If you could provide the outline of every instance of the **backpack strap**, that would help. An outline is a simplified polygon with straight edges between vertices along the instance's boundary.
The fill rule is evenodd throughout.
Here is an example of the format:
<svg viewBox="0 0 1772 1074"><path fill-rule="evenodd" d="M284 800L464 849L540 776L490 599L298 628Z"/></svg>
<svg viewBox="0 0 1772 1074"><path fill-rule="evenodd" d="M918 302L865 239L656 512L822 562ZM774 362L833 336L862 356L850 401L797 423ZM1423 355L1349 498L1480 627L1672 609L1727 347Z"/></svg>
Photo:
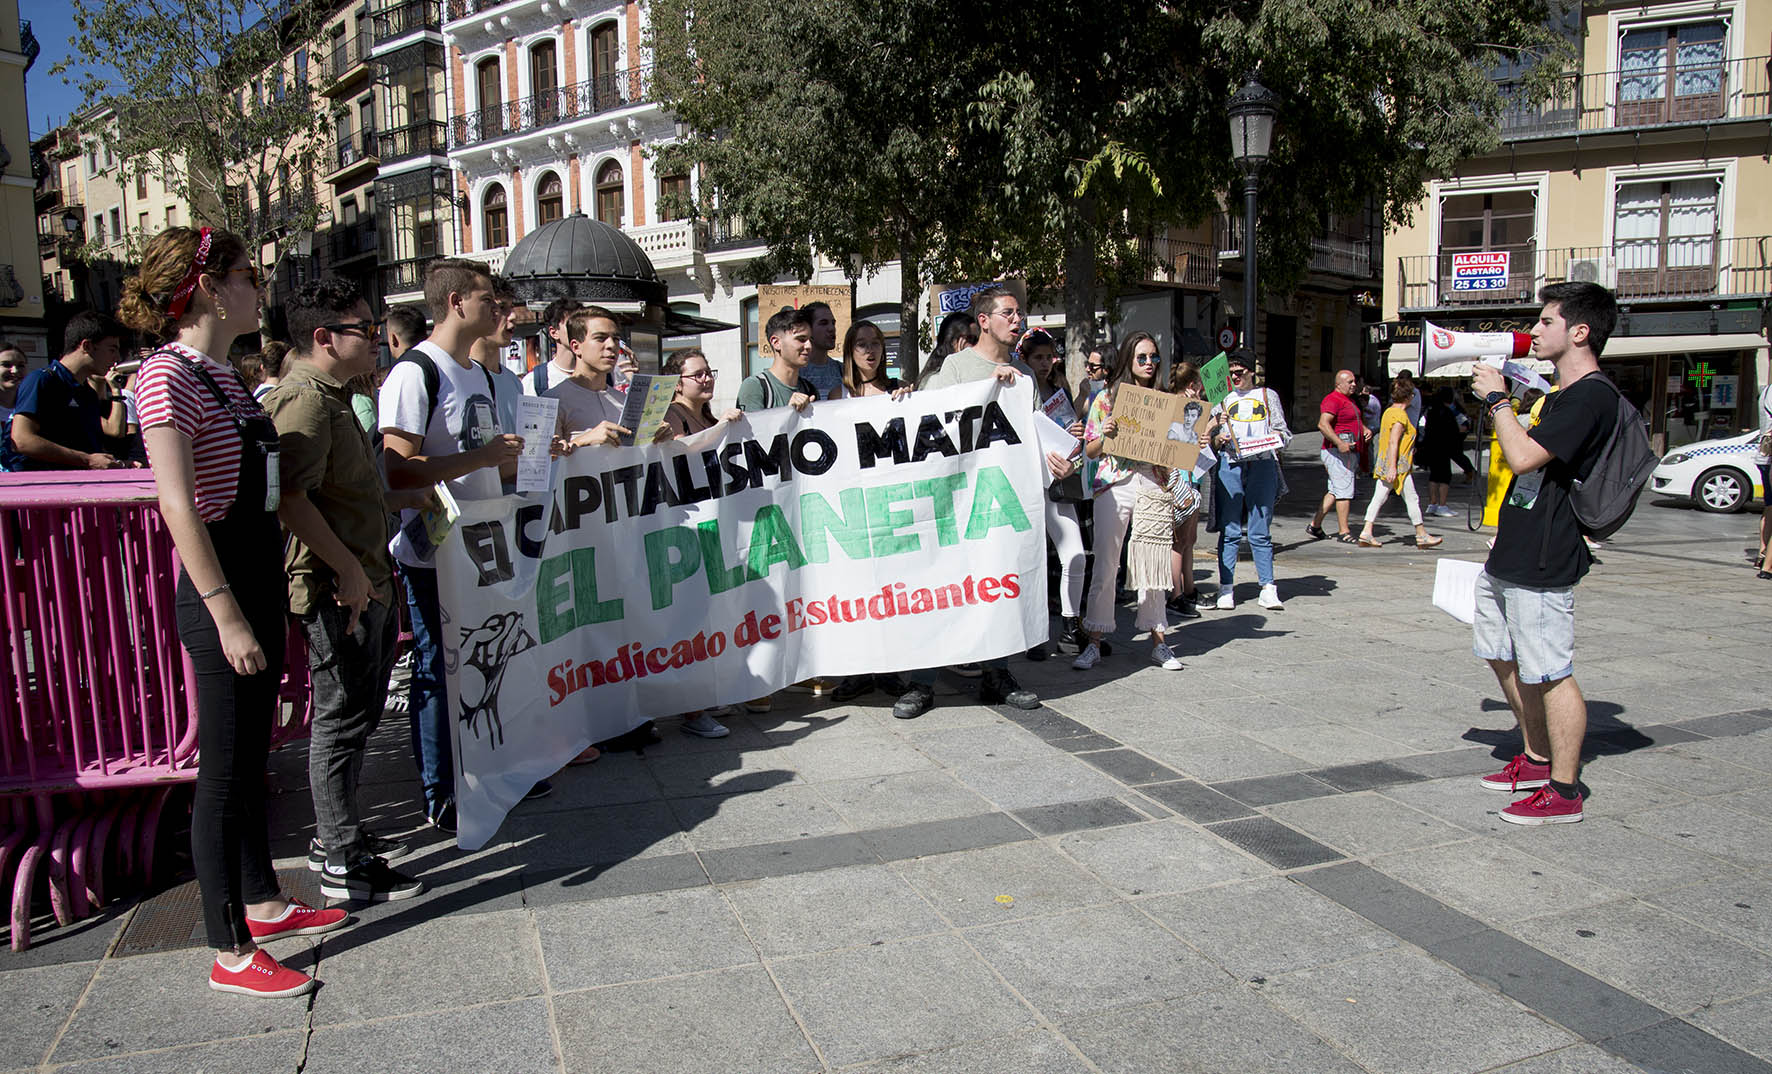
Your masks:
<svg viewBox="0 0 1772 1074"><path fill-rule="evenodd" d="M535 396L541 396L549 389L546 380L546 367L551 363L545 360L536 366L531 375L531 385Z"/></svg>

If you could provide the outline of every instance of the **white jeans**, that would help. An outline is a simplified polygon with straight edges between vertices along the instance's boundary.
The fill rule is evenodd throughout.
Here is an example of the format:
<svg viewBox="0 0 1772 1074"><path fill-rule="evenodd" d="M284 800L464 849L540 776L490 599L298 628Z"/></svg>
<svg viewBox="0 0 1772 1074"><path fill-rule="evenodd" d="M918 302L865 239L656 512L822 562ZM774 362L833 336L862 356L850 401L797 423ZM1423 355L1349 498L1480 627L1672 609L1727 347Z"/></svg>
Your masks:
<svg viewBox="0 0 1772 1074"><path fill-rule="evenodd" d="M1046 532L1056 551L1060 568L1060 600L1062 617L1071 618L1079 615L1082 601L1085 570L1085 551L1075 503L1047 500L1045 512Z"/></svg>
<svg viewBox="0 0 1772 1074"><path fill-rule="evenodd" d="M1150 478L1135 471L1129 479L1096 494L1094 498L1094 574L1082 625L1090 634L1109 634L1116 628L1115 585L1122 548L1129 530L1135 502L1141 491L1161 489ZM1167 591L1141 589L1135 627L1168 633L1165 602Z"/></svg>
<svg viewBox="0 0 1772 1074"><path fill-rule="evenodd" d="M1412 524L1420 526L1424 523L1418 495L1410 475L1405 475L1403 480L1402 497L1408 516ZM1370 525L1376 520L1382 507L1390 495L1392 490L1387 483L1380 479L1375 482L1375 492L1365 515L1365 522Z"/></svg>

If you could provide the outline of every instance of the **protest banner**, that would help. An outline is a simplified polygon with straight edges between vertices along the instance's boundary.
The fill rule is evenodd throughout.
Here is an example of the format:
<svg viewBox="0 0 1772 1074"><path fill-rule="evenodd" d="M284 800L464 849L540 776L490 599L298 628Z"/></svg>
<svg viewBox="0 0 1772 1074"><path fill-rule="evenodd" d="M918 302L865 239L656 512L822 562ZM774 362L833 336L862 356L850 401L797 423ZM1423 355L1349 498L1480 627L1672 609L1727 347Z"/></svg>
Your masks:
<svg viewBox="0 0 1772 1074"><path fill-rule="evenodd" d="M1116 433L1107 446L1108 453L1116 457L1151 463L1162 467L1192 470L1199 453L1201 434L1210 414L1198 400L1190 401L1177 394L1166 393L1124 382L1116 386L1112 406L1112 415L1116 423Z"/></svg>
<svg viewBox="0 0 1772 1074"><path fill-rule="evenodd" d="M483 846L534 782L555 772L587 745L630 731L645 720L761 697L804 678L894 671L985 660L1021 651L1047 637L1043 458L1037 446L1031 383L1024 377L1011 387L983 381L896 400L883 396L817 403L804 415L787 408L753 413L696 441L579 450L559 461L549 493L460 503L461 516L437 558L457 774L458 843L469 850Z"/></svg>
<svg viewBox="0 0 1772 1074"><path fill-rule="evenodd" d="M760 355L766 359L773 359L774 353L763 330L769 319L784 307L799 309L814 301L823 301L830 305L836 322L835 338L839 349L853 317L854 306L853 289L849 284L827 285L763 285L758 288L758 340ZM840 349L833 350L834 360L840 360Z"/></svg>

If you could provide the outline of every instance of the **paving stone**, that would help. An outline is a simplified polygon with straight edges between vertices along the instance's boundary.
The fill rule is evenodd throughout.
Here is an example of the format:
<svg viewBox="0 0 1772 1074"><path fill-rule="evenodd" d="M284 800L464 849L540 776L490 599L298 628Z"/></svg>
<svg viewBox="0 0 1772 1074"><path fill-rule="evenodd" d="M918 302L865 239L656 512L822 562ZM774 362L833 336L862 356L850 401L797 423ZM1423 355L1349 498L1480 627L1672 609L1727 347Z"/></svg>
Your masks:
<svg viewBox="0 0 1772 1074"><path fill-rule="evenodd" d="M1090 751L1115 749L1123 745L1118 740L1101 734L1089 734L1080 736L1051 740L1051 745L1068 753L1079 754Z"/></svg>
<svg viewBox="0 0 1772 1074"><path fill-rule="evenodd" d="M1250 738L1308 762L1309 767L1337 766L1408 755L1414 751L1408 747L1341 723L1315 722L1271 729L1253 729L1246 732Z"/></svg>
<svg viewBox="0 0 1772 1074"><path fill-rule="evenodd" d="M1751 789L1764 783L1767 773L1710 757L1696 756L1683 749L1660 749L1604 758L1594 766L1635 779L1647 779L1699 796ZM1738 751L1740 743L1712 743L1713 747L1730 751Z"/></svg>
<svg viewBox="0 0 1772 1074"><path fill-rule="evenodd" d="M531 907L666 891L701 886L710 880L698 855L685 853L660 857L643 857L621 862L595 863L578 868L525 869L521 874L523 904Z"/></svg>
<svg viewBox="0 0 1772 1074"><path fill-rule="evenodd" d="M1736 769L1744 767L1763 773L1772 772L1772 735L1756 733L1749 735L1741 735L1686 744L1673 751L1682 755L1720 763L1714 767L1729 773L1731 779L1736 777Z"/></svg>
<svg viewBox="0 0 1772 1074"><path fill-rule="evenodd" d="M728 885L724 890L763 958L779 958L945 931L947 925L894 870L883 864L830 870Z"/></svg>
<svg viewBox="0 0 1772 1074"><path fill-rule="evenodd" d="M1642 1074L1642 1068L1610 1054L1591 1044L1584 1044L1554 1051L1519 1062L1494 1069L1486 1074Z"/></svg>
<svg viewBox="0 0 1772 1074"><path fill-rule="evenodd" d="M1681 1020L1670 1019L1656 1025L1604 1042L1604 1047L1611 1052L1657 1074L1765 1074L1772 1069L1772 1064L1733 1047Z"/></svg>
<svg viewBox="0 0 1772 1074"><path fill-rule="evenodd" d="M1314 770L1310 775L1342 791L1350 792L1375 789L1399 783L1417 782L1423 777L1419 774L1385 761L1370 761Z"/></svg>
<svg viewBox="0 0 1772 1074"><path fill-rule="evenodd" d="M812 1074L823 1067L761 966L742 966L687 978L642 981L608 988L558 995L553 999L562 1055L567 1070L620 1072L624 1074L702 1074L711 1070L729 1074Z"/></svg>
<svg viewBox="0 0 1772 1074"><path fill-rule="evenodd" d="M1749 949L1648 904L1632 899L1597 906L1571 910L1514 923L1509 930L1530 944L1678 1016L1701 1007L1772 989L1772 956Z"/></svg>
<svg viewBox="0 0 1772 1074"><path fill-rule="evenodd" d="M1213 785L1213 789L1250 806L1260 807L1307 798L1314 798L1338 793L1338 789L1305 773L1288 773L1278 775L1223 782Z"/></svg>
<svg viewBox="0 0 1772 1074"><path fill-rule="evenodd" d="M1032 841L899 862L897 868L907 881L953 924L962 927L1113 902L1113 892L1044 842ZM998 896L1009 896L1012 901L1000 902ZM1138 831L1143 826L1115 831Z"/></svg>
<svg viewBox="0 0 1772 1074"><path fill-rule="evenodd" d="M1344 855L1268 817L1255 817L1222 822L1209 826L1209 831L1280 869L1291 869L1320 864L1338 859Z"/></svg>
<svg viewBox="0 0 1772 1074"><path fill-rule="evenodd" d="M1385 873L1487 922L1510 922L1541 913L1548 907L1570 908L1597 904L1618 897L1616 893L1585 877L1505 845L1483 839L1460 842L1376 857L1372 864ZM1521 830L1522 843L1539 834L1536 829Z"/></svg>
<svg viewBox="0 0 1772 1074"><path fill-rule="evenodd" d="M1013 725L994 724L989 726L926 730L920 727L911 728L911 740L921 753L948 768L963 769L975 767L995 761L1041 761L1049 758L1052 749L1042 739Z"/></svg>
<svg viewBox="0 0 1772 1074"><path fill-rule="evenodd" d="M1520 1059L1577 1042L1569 1034L1551 1027L1520 1006L1469 981L1462 974L1410 949L1394 948L1329 966L1304 969L1269 981L1263 994L1376 1074L1465 1074Z"/></svg>
<svg viewBox="0 0 1772 1074"><path fill-rule="evenodd" d="M1762 1058L1772 1057L1772 993L1763 993L1747 998L1716 1005L1690 1013L1687 1020L1709 1033Z"/></svg>
<svg viewBox="0 0 1772 1074"><path fill-rule="evenodd" d="M1023 710L1005 707L1004 718L1048 742L1092 734L1089 727L1051 708L1043 706L1037 709Z"/></svg>
<svg viewBox="0 0 1772 1074"><path fill-rule="evenodd" d="M1242 980L1271 977L1298 969L1333 962L1393 946L1396 939L1363 918L1287 878L1271 877L1138 901L1137 906L1172 928L1178 935Z"/></svg>
<svg viewBox="0 0 1772 1074"><path fill-rule="evenodd" d="M1034 1014L1009 991L957 936L919 938L774 962L773 972L810 1036L832 1067L851 1064L1001 1035L1034 1024ZM915 1017L906 1018L906 997L914 997Z"/></svg>
<svg viewBox="0 0 1772 1074"><path fill-rule="evenodd" d="M728 748L709 752L645 759L648 769L659 784L665 798L758 791L798 781L798 776L785 765L785 759L773 750L739 751Z"/></svg>
<svg viewBox="0 0 1772 1074"><path fill-rule="evenodd" d="M1732 940L1772 954L1772 874L1763 872L1733 875L1709 882L1643 895L1644 900Z"/></svg>
<svg viewBox="0 0 1772 1074"><path fill-rule="evenodd" d="M1314 767L1312 763L1239 734L1226 733L1202 738L1177 741L1162 747L1147 747L1152 756L1192 778L1209 783L1298 771Z"/></svg>
<svg viewBox="0 0 1772 1074"><path fill-rule="evenodd" d="M1557 1023L1585 1040L1598 1040L1639 1029L1665 1019L1665 1013L1514 938L1491 929L1430 946L1429 953Z"/></svg>
<svg viewBox="0 0 1772 1074"><path fill-rule="evenodd" d="M687 890L544 907L532 911L549 980L555 990L567 990L755 963L757 954L722 895L709 887Z"/></svg>
<svg viewBox="0 0 1772 1074"><path fill-rule="evenodd" d="M1226 845L1221 840L1183 824L1169 822L1076 833L1059 840L1059 847L1106 883L1129 896L1190 890L1272 874L1264 864Z"/></svg>
<svg viewBox="0 0 1772 1074"><path fill-rule="evenodd" d="M642 856L680 854L691 850L683 835L683 822L673 813L671 804L661 799L643 802L508 817L499 830L499 839L515 845L510 853L498 859L499 864L517 864L529 869L627 860Z"/></svg>
<svg viewBox="0 0 1772 1074"><path fill-rule="evenodd" d="M1484 926L1479 922L1363 863L1349 862L1293 874L1292 879L1316 891L1404 940L1425 948L1446 940L1480 931Z"/></svg>
<svg viewBox="0 0 1772 1074"><path fill-rule="evenodd" d="M933 769L937 764L915 745L901 736L882 730L877 732L828 738L810 737L788 748L784 761L803 780L814 783L862 778Z"/></svg>
<svg viewBox="0 0 1772 1074"><path fill-rule="evenodd" d="M1187 995L1225 986L1231 979L1228 974L1136 910L1119 904L968 930L966 939L1024 998L1053 1022L1081 1014Z"/></svg>
<svg viewBox="0 0 1772 1074"><path fill-rule="evenodd" d="M0 975L0 1009L6 1012L6 1033L0 1033L0 1069L33 1067L46 1059L48 1048L99 968L97 961L39 967L10 969ZM134 1042L123 1041L118 1045L127 1048ZM200 958L194 965L202 966Z"/></svg>
<svg viewBox="0 0 1772 1074"><path fill-rule="evenodd" d="M434 1012L361 1024L317 1028L308 1047L306 1060L300 1067L302 1074L406 1074L422 1056L436 1061L446 1041L447 1068L484 1074L525 1074L554 1068L555 1052L546 1001L539 998ZM233 1070L249 1070L253 1067L237 1066Z"/></svg>
<svg viewBox="0 0 1772 1074"><path fill-rule="evenodd" d="M281 1003L207 990L205 982L214 954L205 950L188 950L103 961L83 1001L50 1058L56 1063L304 1028L309 1016L306 1002ZM280 942L272 952L289 967L311 973L315 963L312 946L305 938ZM70 976L38 978L54 987L71 988L75 967L59 967L19 972L48 975L65 973Z"/></svg>
<svg viewBox="0 0 1772 1074"><path fill-rule="evenodd" d="M650 767L651 756L644 760L631 753L610 753L591 765L569 766L550 778L555 790L549 797L524 805L524 814L529 816L614 805L625 805L658 800L662 793ZM411 761L408 756L405 763L410 769Z"/></svg>
<svg viewBox="0 0 1772 1074"><path fill-rule="evenodd" d="M30 939L32 945L22 952L10 949L10 928L0 928L0 973L43 966L96 961L105 956L118 936L136 902L131 898L106 907L88 918L63 926L57 925L52 913L41 914L31 922Z"/></svg>
<svg viewBox="0 0 1772 1074"><path fill-rule="evenodd" d="M1283 803L1269 807L1268 813L1277 820L1347 854L1362 857L1468 839L1469 833L1382 795L1370 792L1337 795Z"/></svg>
<svg viewBox="0 0 1772 1074"><path fill-rule="evenodd" d="M1772 717L1765 714L1766 710L1756 710L1702 717L1677 723L1677 728L1712 737L1732 737L1760 732L1772 727Z"/></svg>
<svg viewBox="0 0 1772 1074"><path fill-rule="evenodd" d="M711 881L718 884L878 862L881 857L860 837L853 834L839 834L787 840L771 843L703 851L698 856Z"/></svg>
<svg viewBox="0 0 1772 1074"><path fill-rule="evenodd" d="M760 793L681 798L673 799L669 804L685 834L689 846L698 851L716 850L835 834L849 830L847 824L815 787L791 784Z"/></svg>
<svg viewBox="0 0 1772 1074"><path fill-rule="evenodd" d="M1497 770L1505 763L1494 758L1490 750L1483 748L1462 748L1407 756L1396 758L1388 763L1431 780L1451 776L1484 775Z"/></svg>
<svg viewBox="0 0 1772 1074"><path fill-rule="evenodd" d="M1008 814L987 813L982 815L910 824L893 828L865 830L857 836L873 854L888 862L943 854L1029 840L1034 834Z"/></svg>
<svg viewBox="0 0 1772 1074"><path fill-rule="evenodd" d="M1131 749L1114 749L1103 751L1077 754L1080 759L1128 785L1134 785L1180 779L1179 773Z"/></svg>
<svg viewBox="0 0 1772 1074"><path fill-rule="evenodd" d="M983 763L953 770L960 781L993 802L998 808L1012 810L1055 803L1118 796L1123 785L1061 751L1056 751L1041 743L1045 758L1038 760Z"/></svg>
<svg viewBox="0 0 1772 1074"><path fill-rule="evenodd" d="M856 831L900 826L915 822L973 816L990 810L990 803L946 771L919 771L899 774L820 783L818 791Z"/></svg>
<svg viewBox="0 0 1772 1074"><path fill-rule="evenodd" d="M1620 820L1602 816L1574 825L1544 826L1531 840L1520 843L1519 849L1537 858L1586 875L1615 890L1644 895L1666 889L1724 877L1740 876L1740 868L1684 844L1629 827Z"/></svg>
<svg viewBox="0 0 1772 1074"><path fill-rule="evenodd" d="M57 1074L232 1074L239 1071L253 1071L268 1074L293 1074L305 1070L320 1073L323 1068L302 1064L308 1045L306 1031L287 1031L149 1052L136 1052L55 1067Z"/></svg>
<svg viewBox="0 0 1772 1074"><path fill-rule="evenodd" d="M1623 818L1623 823L1636 830L1653 834L1679 845L1696 849L1742 866L1761 867L1772 864L1772 821L1709 802L1692 801L1684 804L1635 812Z"/></svg>
<svg viewBox="0 0 1772 1074"><path fill-rule="evenodd" d="M1243 1074L1362 1074L1359 1068L1340 1055L1315 1034L1246 988L1234 988L1070 1020L1061 1025L1062 1032L1105 1074L1223 1074L1231 1070Z"/></svg>
<svg viewBox="0 0 1772 1074"><path fill-rule="evenodd" d="M1019 810L1014 814L1018 820L1041 835L1052 835L1075 831L1143 822L1148 819L1116 799L1105 798L1091 801L1062 803Z"/></svg>
<svg viewBox="0 0 1772 1074"><path fill-rule="evenodd" d="M1201 824L1253 815L1254 811L1246 805L1194 780L1181 780L1172 782L1142 785L1139 792L1161 802L1186 819Z"/></svg>
<svg viewBox="0 0 1772 1074"><path fill-rule="evenodd" d="M448 917L418 927L395 921L379 922L320 937L320 976L325 985L315 995L312 1014L315 1024L335 1024L538 995L542 990L539 958L530 913L523 909ZM413 966L446 966L470 949L474 954L474 973L414 974Z"/></svg>
<svg viewBox="0 0 1772 1074"><path fill-rule="evenodd" d="M1026 1031L923 1054L890 1059L853 1068L854 1074L1002 1074L1008 1070L1019 1074L1089 1074L1088 1068L1058 1037L1047 1031Z"/></svg>

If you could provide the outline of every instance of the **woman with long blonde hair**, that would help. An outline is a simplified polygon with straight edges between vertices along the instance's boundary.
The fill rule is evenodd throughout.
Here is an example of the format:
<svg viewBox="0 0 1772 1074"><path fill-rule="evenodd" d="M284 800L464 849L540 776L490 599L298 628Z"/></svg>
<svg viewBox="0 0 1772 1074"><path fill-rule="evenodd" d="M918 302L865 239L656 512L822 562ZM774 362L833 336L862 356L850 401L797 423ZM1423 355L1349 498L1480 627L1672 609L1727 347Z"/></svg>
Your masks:
<svg viewBox="0 0 1772 1074"><path fill-rule="evenodd" d="M329 931L347 923L344 910L311 908L282 894L269 849L264 776L283 666L287 597L277 510L280 485L276 427L226 358L237 337L257 330L261 299L257 269L242 239L219 229L170 228L146 243L140 272L125 282L119 313L125 324L159 345L141 367L137 390L141 429L158 488L159 509L183 564L175 595L179 634L195 671L200 755L192 812L192 856L200 888L207 940L217 951L209 976L212 989L265 997L295 996L313 990L313 978L278 963L259 942Z"/></svg>

